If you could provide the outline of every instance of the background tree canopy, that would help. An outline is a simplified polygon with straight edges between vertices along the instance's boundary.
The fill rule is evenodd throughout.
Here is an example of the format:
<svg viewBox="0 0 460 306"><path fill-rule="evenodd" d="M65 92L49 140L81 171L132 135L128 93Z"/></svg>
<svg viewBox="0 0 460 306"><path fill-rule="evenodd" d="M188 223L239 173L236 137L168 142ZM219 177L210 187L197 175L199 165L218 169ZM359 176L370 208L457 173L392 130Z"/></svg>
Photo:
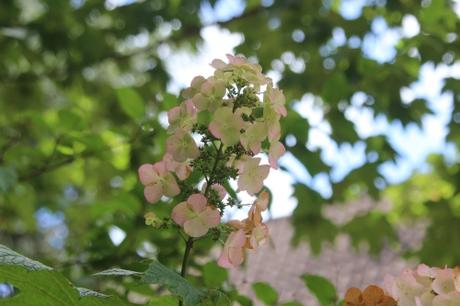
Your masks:
<svg viewBox="0 0 460 306"><path fill-rule="evenodd" d="M135 270L148 264L138 259L156 257L165 265L178 266L184 246L172 233L145 227L142 215L151 208L145 202L136 172L140 164L161 159L166 135L161 119L164 112L177 104L178 98L166 90L172 77L166 69L169 59L165 50L195 52L202 39L199 32L207 26L199 14L203 7L216 5L215 1L127 1L117 4L112 1L84 0L58 1L45 0L21 1L6 0L0 2L0 242L61 270L70 278L93 289L103 281L83 277L115 265ZM323 175L332 188L329 196L300 181L294 185L298 205L291 218L296 229L296 242L306 237L315 251L319 251L323 241L333 241L338 233L348 233L356 242L369 241L372 250L378 251L386 240L395 242L397 226L422 220L429 225L421 248L403 251L431 265L460 264L460 248L455 248L460 230L460 80L453 75L446 74L441 86L448 99L445 139L453 154L431 156L426 170L395 186L384 174L382 166L394 163L397 167L400 154L385 131L363 133L349 114L351 109L370 113L372 118L407 128L423 127L423 120L433 113L437 102L416 96L404 97L404 92L420 78L423 67L457 68L460 52L458 1L362 1L356 17L343 14L341 1L267 1L249 0L242 3L244 10L211 24L241 34L245 37L235 50L260 63L264 70L275 73L288 100L289 112L283 123L284 141L288 151L312 176ZM338 148L362 146L365 159L341 177L334 176L334 165L325 158L325 149L310 146L314 124L298 112L298 103L307 95L323 118L327 136ZM343 203L366 195L392 200L389 211L373 211L338 227L322 214L328 203ZM378 26L399 32L409 20L419 29L410 35L399 35L392 51L383 58L369 55L380 48ZM207 264L208 273L221 276L217 279L196 278L195 282L222 283L227 274ZM125 281L123 288L147 294L148 288ZM116 245L108 233L125 232L127 239ZM203 240L195 251L204 255L212 242ZM166 216L170 209L167 205L155 205L155 211Z"/></svg>

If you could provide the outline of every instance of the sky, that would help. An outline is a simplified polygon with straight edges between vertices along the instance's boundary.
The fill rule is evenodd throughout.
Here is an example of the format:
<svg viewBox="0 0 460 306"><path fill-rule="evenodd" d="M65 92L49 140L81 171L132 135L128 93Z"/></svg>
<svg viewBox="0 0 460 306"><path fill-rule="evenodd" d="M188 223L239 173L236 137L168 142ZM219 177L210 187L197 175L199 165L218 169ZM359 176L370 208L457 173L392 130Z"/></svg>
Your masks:
<svg viewBox="0 0 460 306"><path fill-rule="evenodd" d="M380 134L387 135L391 143L400 155L396 163L388 162L379 169L381 173L389 183L398 183L404 181L415 171L427 171L426 157L432 153L442 153L448 158L453 158L455 151L454 147L445 143L446 124L450 118L453 98L448 94L441 94L442 79L448 75L460 77L460 63L452 68L443 65L436 67L431 64L426 64L422 67L420 80L401 91L402 100L408 102L414 98L421 97L428 99L429 106L435 114L425 116L422 121L422 129L412 124L405 128L399 123L389 123L382 117L375 119L371 109L360 107L365 93L357 93L352 100L352 105L345 112L347 118L354 122L360 136L365 137ZM245 3L241 1L219 0L215 8L203 6L200 16L204 23L209 25L201 33L204 42L199 48L197 54L191 54L185 51L168 53L167 67L173 79L169 86L169 91L176 93L188 85L193 77L197 75L210 76L214 70L208 64L215 58L224 59L227 53L233 54L235 46L242 42L243 36L212 25L217 21L224 21L243 13ZM362 142L352 145L345 144L339 147L329 138L330 126L324 121L321 109L311 94L307 94L293 104L296 111L308 120L313 127L311 131L307 148L311 149L322 148L322 159L333 167L331 177L332 181L339 181L352 169L360 166L366 161L365 146ZM322 173L312 178L304 167L288 153L279 162L287 169L289 173L279 170L272 170L266 182L267 186L272 189L274 197L271 212L273 217L283 217L291 214L297 203L291 196L293 192L292 183L302 182L314 188L327 198L332 194L328 176ZM409 15L404 17L401 28L388 28L383 18L376 18L371 25L372 32L361 43L365 55L382 63L391 61L396 53L395 46L400 38L418 35L419 25L415 17ZM348 19L354 19L360 16L365 0L352 1L346 0L341 4L341 14ZM357 43L346 38L343 32L338 29L334 33L333 45L339 46L348 43ZM280 74L274 70L267 73L276 81L279 80ZM289 64L291 55L286 54L284 61ZM244 212L235 215L239 218ZM268 6L271 1L264 1Z"/></svg>

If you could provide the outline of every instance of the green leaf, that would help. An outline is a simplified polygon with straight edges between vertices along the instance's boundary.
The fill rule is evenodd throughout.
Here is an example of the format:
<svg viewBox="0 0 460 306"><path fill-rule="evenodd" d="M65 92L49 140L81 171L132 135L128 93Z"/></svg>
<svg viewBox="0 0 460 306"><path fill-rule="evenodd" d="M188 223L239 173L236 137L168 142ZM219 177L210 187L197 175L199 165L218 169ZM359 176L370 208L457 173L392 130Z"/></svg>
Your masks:
<svg viewBox="0 0 460 306"><path fill-rule="evenodd" d="M125 276L140 275L143 273L134 271L124 269L116 268L112 268L93 274L95 276Z"/></svg>
<svg viewBox="0 0 460 306"><path fill-rule="evenodd" d="M142 97L134 90L130 88L119 88L116 92L119 104L123 111L130 117L135 120L141 120L144 115L144 103Z"/></svg>
<svg viewBox="0 0 460 306"><path fill-rule="evenodd" d="M204 282L207 287L220 287L225 280L227 279L228 275L228 274L227 270L220 267L214 262L209 262L203 266L203 276Z"/></svg>
<svg viewBox="0 0 460 306"><path fill-rule="evenodd" d="M262 282L252 283L252 288L255 293L256 297L267 305L274 305L277 303L278 299L278 294L268 283Z"/></svg>
<svg viewBox="0 0 460 306"><path fill-rule="evenodd" d="M291 301L281 304L281 306L301 306L303 305L299 303L294 301Z"/></svg>
<svg viewBox="0 0 460 306"><path fill-rule="evenodd" d="M53 269L37 261L28 258L12 250L5 246L0 244L0 265L17 266L23 267L27 269L32 271L41 270L50 270Z"/></svg>
<svg viewBox="0 0 460 306"><path fill-rule="evenodd" d="M9 167L0 167L0 192L6 192L16 183L17 179L17 174L15 170L13 168Z"/></svg>
<svg viewBox="0 0 460 306"><path fill-rule="evenodd" d="M154 297L150 299L149 306L177 306L179 301L177 297L173 296L161 296L157 297Z"/></svg>
<svg viewBox="0 0 460 306"><path fill-rule="evenodd" d="M306 285L311 292L315 295L319 302L323 306L330 306L334 304L337 300L337 294L335 286L331 282L325 278L317 275L306 274L302 276L302 277Z"/></svg>
<svg viewBox="0 0 460 306"><path fill-rule="evenodd" d="M0 305L17 306L47 306L51 305L56 306L121 306L126 305L117 298L108 296L85 288L78 288L72 285L66 278L56 271L36 261L30 259L13 251L5 246L0 245L0 283L7 283L13 286L18 292L11 297L0 300Z"/></svg>
<svg viewBox="0 0 460 306"><path fill-rule="evenodd" d="M171 293L178 296L182 298L185 306L194 306L199 305L201 300L205 295L203 291L194 287L184 278L174 271L171 270L160 263L155 261L149 267L145 272L144 279L146 282L165 286L169 289Z"/></svg>
<svg viewBox="0 0 460 306"><path fill-rule="evenodd" d="M164 93L163 96L163 103L165 107L165 109L169 110L170 109L178 105L179 103L178 99L175 95L168 93Z"/></svg>

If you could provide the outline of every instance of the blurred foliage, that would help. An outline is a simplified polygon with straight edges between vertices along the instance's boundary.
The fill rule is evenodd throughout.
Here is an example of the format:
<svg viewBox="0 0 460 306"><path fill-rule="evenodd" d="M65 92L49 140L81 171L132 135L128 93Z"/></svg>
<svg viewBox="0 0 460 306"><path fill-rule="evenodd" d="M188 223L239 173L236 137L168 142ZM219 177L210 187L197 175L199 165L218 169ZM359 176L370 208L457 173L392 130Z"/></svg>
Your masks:
<svg viewBox="0 0 460 306"><path fill-rule="evenodd" d="M195 51L201 41L200 30L205 26L199 17L200 8L209 2L198 0L178 0L128 1L126 5L114 6L111 1L93 0L52 1L48 0L6 0L0 2L0 242L55 267L80 286L110 290L127 296L130 292L146 296L154 296L150 286L135 284L127 278L115 289L107 281L85 276L114 266L142 272L147 269L150 258L156 258L167 267L178 268L184 245L175 232L154 230L144 225L143 214L152 208L146 206L136 172L139 164L158 160L163 155L166 132L160 122L164 112L176 104L176 97L166 92L166 87L171 78L165 68L168 58L166 50ZM451 66L460 58L460 21L451 1L367 1L360 15L352 19L341 16L339 0L311 1L269 1L247 0L242 14L214 24L244 35L244 40L235 50L259 62L265 71L274 70L280 75L279 85L287 96L290 111L283 123L284 139L288 150L312 176L326 175L332 187L332 196L326 199L304 183L296 182L294 195L299 203L293 215L297 241L307 237L314 251L319 252L325 241L332 241L340 231L350 234L357 246L364 241L376 252L387 240L394 241L396 227L403 222L410 223L419 218L428 221L426 237L419 249L405 249L407 256L417 256L428 264L451 265L460 263L460 248L449 247L457 244L458 236L451 233L460 232L460 176L457 155L451 162L438 157L433 160L428 173L418 174L403 184L385 189L378 182L386 182L381 172L381 165L396 161L398 154L385 134L362 137L346 113L352 107L371 112L373 116L406 126L420 125L424 117L433 113L426 100L418 99L403 103L400 91L418 80L421 67L426 63ZM367 161L339 180L332 179L332 165L326 163L321 149L307 149L313 124L294 110L294 106L306 94L311 95L330 129L329 136L338 147L364 143ZM421 31L410 37L402 37L396 45L394 56L388 61L378 61L363 51L363 39L374 36L372 22L382 18L391 29L399 29L405 16L415 16ZM386 195L393 203L389 212L372 212L338 226L322 214L328 203L343 203L368 195L376 199ZM192 261L195 285L217 288L223 284L230 297L243 305L250 305L250 301L236 293L226 280L226 273L211 264L202 265ZM446 138L458 152L460 144L460 80L450 77L443 82L443 91L452 95L453 101ZM203 239L197 243L193 254L205 256L214 243ZM127 237L118 245L114 244L108 234L114 230L123 231ZM160 203L155 206L155 213L161 217L169 215L171 206ZM346 42L337 44L332 37L342 32ZM365 98L358 106L351 101L358 94Z"/></svg>

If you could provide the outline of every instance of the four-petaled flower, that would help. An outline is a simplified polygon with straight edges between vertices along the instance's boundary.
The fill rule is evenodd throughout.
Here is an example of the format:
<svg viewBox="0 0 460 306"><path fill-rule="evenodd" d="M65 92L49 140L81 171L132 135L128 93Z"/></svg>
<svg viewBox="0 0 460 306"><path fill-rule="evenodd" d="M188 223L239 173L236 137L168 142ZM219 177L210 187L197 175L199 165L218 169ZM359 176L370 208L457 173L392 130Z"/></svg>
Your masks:
<svg viewBox="0 0 460 306"><path fill-rule="evenodd" d="M149 203L156 203L161 197L163 195L170 197L176 196L180 193L180 189L172 173L168 172L166 168L166 164L163 162L158 162L154 164L145 164L140 167L138 171L140 180L145 187L144 192L145 197Z"/></svg>
<svg viewBox="0 0 460 306"><path fill-rule="evenodd" d="M221 140L224 145L230 146L234 145L238 143L240 139L241 130L245 127L245 123L242 118L241 114L238 110L233 113L232 108L228 107L222 107L217 110L214 114L211 122L209 125L209 131L217 138Z"/></svg>
<svg viewBox="0 0 460 306"><path fill-rule="evenodd" d="M248 158L240 164L240 175L238 179L238 190L243 191L247 191L249 194L254 195L262 189L264 179L268 176L270 169L270 165L259 165L261 158Z"/></svg>
<svg viewBox="0 0 460 306"><path fill-rule="evenodd" d="M226 268L230 268L235 267L241 264L244 258L244 248L256 250L258 247L265 242L268 236L268 227L262 223L262 212L267 209L269 198L268 192L264 191L259 196L250 209L248 213L248 218L241 221L237 220L233 220L228 223L229 226L234 228L235 230L230 233L228 237L218 261L219 265Z"/></svg>
<svg viewBox="0 0 460 306"><path fill-rule="evenodd" d="M206 234L210 228L215 227L220 224L220 212L212 206L208 204L205 196L199 193L188 196L187 201L179 203L172 211L172 219L184 229L185 233L192 237L200 237Z"/></svg>
<svg viewBox="0 0 460 306"><path fill-rule="evenodd" d="M191 135L187 132L183 130L177 130L174 134L167 139L166 144L167 153L171 154L174 160L178 162L184 162L188 159L193 159L199 156L200 152L194 140Z"/></svg>
<svg viewBox="0 0 460 306"><path fill-rule="evenodd" d="M168 111L168 121L169 123L168 132L172 134L177 130L180 129L187 131L191 130L197 119L197 111L195 106L191 100L186 100L179 106L177 106Z"/></svg>

